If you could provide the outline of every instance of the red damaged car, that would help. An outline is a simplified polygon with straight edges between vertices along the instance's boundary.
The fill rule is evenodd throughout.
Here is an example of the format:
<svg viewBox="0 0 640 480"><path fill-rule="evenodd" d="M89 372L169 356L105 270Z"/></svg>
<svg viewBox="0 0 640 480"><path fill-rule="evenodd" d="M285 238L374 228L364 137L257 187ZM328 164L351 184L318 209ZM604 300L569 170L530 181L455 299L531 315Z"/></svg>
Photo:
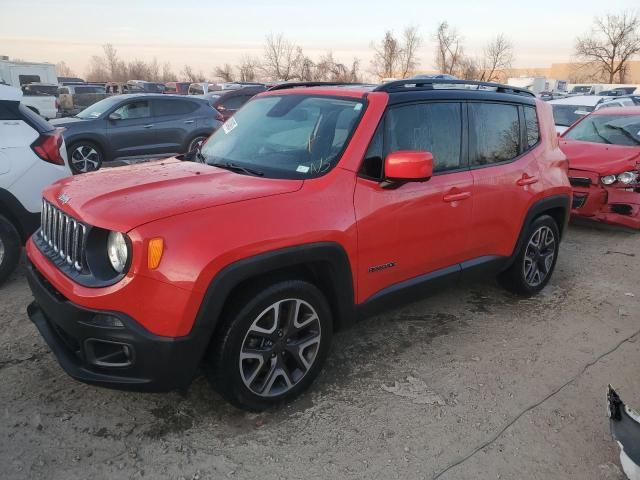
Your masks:
<svg viewBox="0 0 640 480"><path fill-rule="evenodd" d="M640 107L600 109L585 117L564 133L561 139L560 146L570 162L569 180L573 188L572 216L584 217L610 224L614 224L636 229L640 228Z"/></svg>

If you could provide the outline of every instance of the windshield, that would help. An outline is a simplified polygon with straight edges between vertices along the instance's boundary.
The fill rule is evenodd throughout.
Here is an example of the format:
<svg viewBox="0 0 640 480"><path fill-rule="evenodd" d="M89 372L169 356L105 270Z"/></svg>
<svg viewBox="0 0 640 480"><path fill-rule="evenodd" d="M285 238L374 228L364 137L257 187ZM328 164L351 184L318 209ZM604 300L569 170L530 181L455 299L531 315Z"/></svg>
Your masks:
<svg viewBox="0 0 640 480"><path fill-rule="evenodd" d="M207 164L230 164L252 170L270 178L312 178L322 175L335 166L362 114L364 102L358 99L347 99L322 96L297 95L290 95L262 97L250 101L232 117L203 145L201 152Z"/></svg>
<svg viewBox="0 0 640 480"><path fill-rule="evenodd" d="M577 94L589 93L590 92L592 87L590 86L574 86L571 91L570 93Z"/></svg>
<svg viewBox="0 0 640 480"><path fill-rule="evenodd" d="M623 116L605 115L592 115L578 124L572 129L566 133L565 138L589 142L612 144L624 146L636 146L640 145L640 115L627 115Z"/></svg>
<svg viewBox="0 0 640 480"><path fill-rule="evenodd" d="M594 110L595 106L573 105L554 104L552 107L555 125L564 126L569 126L586 115Z"/></svg>
<svg viewBox="0 0 640 480"><path fill-rule="evenodd" d="M94 119L99 117L122 100L117 97L106 98L99 101L85 109L76 115L76 117L84 119Z"/></svg>

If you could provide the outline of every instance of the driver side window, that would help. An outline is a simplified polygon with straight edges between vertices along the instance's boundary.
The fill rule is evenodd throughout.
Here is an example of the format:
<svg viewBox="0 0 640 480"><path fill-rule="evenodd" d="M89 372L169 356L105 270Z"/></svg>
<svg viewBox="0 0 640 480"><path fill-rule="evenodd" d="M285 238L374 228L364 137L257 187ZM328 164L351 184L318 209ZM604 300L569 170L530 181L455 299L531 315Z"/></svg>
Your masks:
<svg viewBox="0 0 640 480"><path fill-rule="evenodd" d="M151 116L149 102L150 101L145 100L141 101L137 101L128 103L115 110L114 113L119 114L122 120L133 119L145 118Z"/></svg>

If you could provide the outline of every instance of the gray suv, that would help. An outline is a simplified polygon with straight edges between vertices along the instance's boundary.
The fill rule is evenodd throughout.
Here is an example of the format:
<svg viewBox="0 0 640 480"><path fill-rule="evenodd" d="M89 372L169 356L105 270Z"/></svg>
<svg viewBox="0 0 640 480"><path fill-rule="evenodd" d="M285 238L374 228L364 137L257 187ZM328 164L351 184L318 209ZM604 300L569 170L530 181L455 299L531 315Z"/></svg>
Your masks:
<svg viewBox="0 0 640 480"><path fill-rule="evenodd" d="M109 97L97 102L73 117L60 119L51 122L55 127L65 127L63 134L68 150L69 163L75 174L99 169L104 162L131 157L156 154L167 155L187 152L199 147L222 123L222 116L203 99L181 96L153 94L128 94Z"/></svg>

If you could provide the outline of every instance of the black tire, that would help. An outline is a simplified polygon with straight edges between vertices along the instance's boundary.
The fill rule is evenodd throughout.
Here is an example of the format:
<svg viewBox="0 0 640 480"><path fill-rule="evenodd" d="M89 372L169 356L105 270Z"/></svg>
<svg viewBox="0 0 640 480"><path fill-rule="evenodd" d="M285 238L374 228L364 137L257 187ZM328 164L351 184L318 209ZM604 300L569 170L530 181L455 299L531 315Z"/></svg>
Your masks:
<svg viewBox="0 0 640 480"><path fill-rule="evenodd" d="M95 143L88 141L76 141L68 149L68 159L71 170L75 174L85 173L91 171L95 171L100 169L104 160L104 155L101 148Z"/></svg>
<svg viewBox="0 0 640 480"><path fill-rule="evenodd" d="M207 135L198 135L191 139L187 145L186 153L193 151L196 147L201 145L204 141L205 141L210 137Z"/></svg>
<svg viewBox="0 0 640 480"><path fill-rule="evenodd" d="M18 263L21 250L21 239L14 225L10 222L4 216L0 215L0 285L13 273Z"/></svg>
<svg viewBox="0 0 640 480"><path fill-rule="evenodd" d="M331 310L324 295L317 287L305 281L289 280L258 288L248 289L234 299L221 318L224 323L213 341L206 361L205 370L212 387L231 403L242 410L260 411L274 407L294 399L308 388L320 372L329 352L333 328ZM256 333L253 329L273 325L275 329L273 333ZM297 320L291 321L295 316L294 312L299 312L298 318L304 318L303 322L291 327ZM273 313L275 308L279 309L280 322L276 323ZM251 352L259 352L256 358L241 358L241 350L245 356L251 356ZM302 346L314 340L314 334L318 340L310 346ZM312 318L315 310L317 322ZM292 355L295 350L299 356Z"/></svg>
<svg viewBox="0 0 640 480"><path fill-rule="evenodd" d="M521 248L511 266L498 276L499 283L506 289L516 294L527 297L539 293L548 283L553 273L557 261L560 238L558 226L553 218L546 214L536 218L527 228ZM535 246L536 241L542 244L539 248ZM544 235L543 239L538 235Z"/></svg>

